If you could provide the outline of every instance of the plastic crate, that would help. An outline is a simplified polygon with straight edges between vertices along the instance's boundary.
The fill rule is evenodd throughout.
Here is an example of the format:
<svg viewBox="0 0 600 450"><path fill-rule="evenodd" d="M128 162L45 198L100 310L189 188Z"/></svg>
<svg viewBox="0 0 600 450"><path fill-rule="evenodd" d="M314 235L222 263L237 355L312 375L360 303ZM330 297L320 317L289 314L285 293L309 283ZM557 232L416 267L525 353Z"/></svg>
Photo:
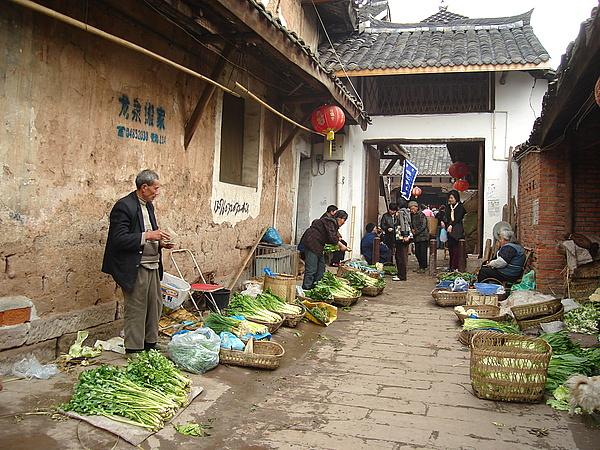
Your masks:
<svg viewBox="0 0 600 450"><path fill-rule="evenodd" d="M163 305L170 309L177 309L182 305L184 301L188 299L190 295L191 285L184 280L171 274L164 272L161 282L161 291L163 299Z"/></svg>

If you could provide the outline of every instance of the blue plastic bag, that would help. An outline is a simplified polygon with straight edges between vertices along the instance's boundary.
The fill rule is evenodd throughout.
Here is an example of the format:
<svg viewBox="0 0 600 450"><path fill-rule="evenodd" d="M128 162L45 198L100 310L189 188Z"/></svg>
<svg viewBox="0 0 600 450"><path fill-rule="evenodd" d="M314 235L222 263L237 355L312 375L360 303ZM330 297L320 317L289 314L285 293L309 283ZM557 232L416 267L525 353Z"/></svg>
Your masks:
<svg viewBox="0 0 600 450"><path fill-rule="evenodd" d="M468 289L469 283L461 277L457 277L454 281L450 286L451 291L456 292L466 292Z"/></svg>
<svg viewBox="0 0 600 450"><path fill-rule="evenodd" d="M245 347L243 342L239 338L233 334L225 331L220 333L221 344L221 348L229 350L236 350L243 351Z"/></svg>
<svg viewBox="0 0 600 450"><path fill-rule="evenodd" d="M443 227L440 231L440 235L439 238L440 242L444 243L447 242L447 230L444 228Z"/></svg>
<svg viewBox="0 0 600 450"><path fill-rule="evenodd" d="M275 245L282 245L283 241L280 235L275 228L271 227L269 227L263 236L261 240L263 242L264 242Z"/></svg>

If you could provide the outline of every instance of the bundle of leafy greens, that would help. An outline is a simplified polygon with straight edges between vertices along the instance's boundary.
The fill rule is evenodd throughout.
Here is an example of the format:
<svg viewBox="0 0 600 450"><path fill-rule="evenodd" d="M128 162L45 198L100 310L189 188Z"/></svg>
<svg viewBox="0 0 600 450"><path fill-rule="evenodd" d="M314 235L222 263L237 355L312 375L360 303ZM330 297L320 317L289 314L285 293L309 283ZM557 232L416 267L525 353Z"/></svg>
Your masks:
<svg viewBox="0 0 600 450"><path fill-rule="evenodd" d="M467 331L478 330L492 330L499 331L505 333L516 334L520 334L520 331L517 326L509 322L498 322L490 319L478 318L473 318L467 317L464 322L463 329Z"/></svg>
<svg viewBox="0 0 600 450"><path fill-rule="evenodd" d="M547 390L552 391L565 383L567 379L573 375L578 374L589 376L591 375L594 369L593 363L586 358L577 356L569 353L564 354L553 355L549 361L547 378L545 386Z"/></svg>
<svg viewBox="0 0 600 450"><path fill-rule="evenodd" d="M325 244L324 247L324 253L326 254L335 252L340 251L340 249L339 244Z"/></svg>
<svg viewBox="0 0 600 450"><path fill-rule="evenodd" d="M179 372L170 361L156 351L141 354L123 368L105 365L81 373L70 401L62 406L64 410L86 415L100 415L121 422L139 426L154 431L159 430L174 415L175 411L187 401L187 394L191 381Z"/></svg>
<svg viewBox="0 0 600 450"><path fill-rule="evenodd" d="M375 278L365 274L361 272L351 272L344 273L344 278L349 281L351 286L357 289L361 289L365 287L372 287L381 288L385 287L385 281L380 278Z"/></svg>
<svg viewBox="0 0 600 450"><path fill-rule="evenodd" d="M553 398L548 399L546 403L556 410L561 411L570 411L570 394L569 390L566 386L562 385L552 391ZM576 414L582 414L582 411L580 407L576 407L573 412Z"/></svg>
<svg viewBox="0 0 600 450"><path fill-rule="evenodd" d="M325 272L325 273L321 280L310 290L305 291L305 295L309 298L314 300L329 301L333 300L335 298L355 298L360 296L361 292L350 286L347 280L338 278L329 272Z"/></svg>
<svg viewBox="0 0 600 450"><path fill-rule="evenodd" d="M600 320L600 306L593 302L589 302L576 309L571 310L564 315L564 322L567 330L571 332L575 332L589 334L599 334L598 323Z"/></svg>
<svg viewBox="0 0 600 450"><path fill-rule="evenodd" d="M309 310L313 317L323 323L327 323L329 320L329 310L324 307L316 306L314 307L309 309Z"/></svg>

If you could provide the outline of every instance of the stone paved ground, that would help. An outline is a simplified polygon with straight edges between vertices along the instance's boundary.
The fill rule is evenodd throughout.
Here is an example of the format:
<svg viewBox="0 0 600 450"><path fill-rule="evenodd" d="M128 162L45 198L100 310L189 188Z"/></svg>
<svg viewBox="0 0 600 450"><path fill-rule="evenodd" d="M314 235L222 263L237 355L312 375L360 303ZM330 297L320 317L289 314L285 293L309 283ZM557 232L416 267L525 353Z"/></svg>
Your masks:
<svg viewBox="0 0 600 450"><path fill-rule="evenodd" d="M141 448L180 449L194 448L235 449L285 448L290 449L398 449L402 448L467 449L600 449L600 430L584 424L583 418L555 412L544 404L514 404L481 400L472 395L469 376L469 354L456 339L458 325L452 311L434 306L429 293L434 283L430 277L410 273L408 283L390 283L384 295L374 299L363 300L350 311L341 311L339 320L326 329L303 323L297 329L281 329L275 337L288 349L282 367L271 373L221 366L205 375L193 377L195 383L205 387L205 393L182 413L178 421L213 422L212 436L198 440L178 435L169 426L146 441ZM76 374L62 374L49 382L8 382L0 396L0 448L65 449L93 449L134 448L109 434L73 420L57 421L46 415L24 415L15 419L15 414L53 405L68 398ZM109 359L119 363L120 357L105 355Z"/></svg>

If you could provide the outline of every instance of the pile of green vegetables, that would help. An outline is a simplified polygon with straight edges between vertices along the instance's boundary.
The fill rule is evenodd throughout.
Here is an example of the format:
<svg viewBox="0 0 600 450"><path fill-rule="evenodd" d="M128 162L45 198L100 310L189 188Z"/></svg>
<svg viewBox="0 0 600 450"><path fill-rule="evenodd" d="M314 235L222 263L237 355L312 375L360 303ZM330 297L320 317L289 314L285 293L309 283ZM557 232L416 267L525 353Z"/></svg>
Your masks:
<svg viewBox="0 0 600 450"><path fill-rule="evenodd" d="M476 275L468 272L460 272L456 271L454 272L442 272L437 275L438 281L454 281L458 278L461 278L470 283L476 282Z"/></svg>
<svg viewBox="0 0 600 450"><path fill-rule="evenodd" d="M280 315L269 310L256 301L254 297L247 295L236 293L231 296L231 298L227 310L228 315L237 316L242 316L251 321L253 320L261 322L272 323L277 323L283 320Z"/></svg>
<svg viewBox="0 0 600 450"><path fill-rule="evenodd" d="M565 383L567 379L573 375L578 374L590 376L600 373L600 348L584 349L570 339L566 332L562 331L555 333L548 333L541 336L552 348L553 354L549 363L546 385L546 390L553 391Z"/></svg>
<svg viewBox="0 0 600 450"><path fill-rule="evenodd" d="M159 430L173 416L177 409L187 402L191 381L180 372L172 362L155 350L141 353L123 368L107 365L85 371L81 373L70 401L62 406L64 410L86 415L100 415L121 422L139 426L154 431Z"/></svg>
<svg viewBox="0 0 600 450"><path fill-rule="evenodd" d="M365 274L361 272L355 272L352 271L344 273L344 277L349 283L353 288L360 289L367 287L385 288L385 281L380 278L375 278Z"/></svg>
<svg viewBox="0 0 600 450"><path fill-rule="evenodd" d="M600 320L600 305L594 302L590 302L568 312L564 316L564 322L567 330L571 332L575 332L589 334L599 334L598 323Z"/></svg>
<svg viewBox="0 0 600 450"><path fill-rule="evenodd" d="M520 334L520 330L514 323L508 322L498 322L490 319L478 318L473 318L467 317L464 322L463 326L463 330L467 331L480 330L491 330L498 331L503 333L516 334Z"/></svg>
<svg viewBox="0 0 600 450"><path fill-rule="evenodd" d="M324 253L326 254L335 252L340 251L340 249L339 244L325 244L324 247Z"/></svg>
<svg viewBox="0 0 600 450"><path fill-rule="evenodd" d="M263 334L268 332L268 329L265 325L259 324L246 320L237 319L232 317L228 317L215 313L210 313L204 321L204 326L212 329L215 333L219 334L225 331L230 332L239 337L242 337L248 334Z"/></svg>
<svg viewBox="0 0 600 450"><path fill-rule="evenodd" d="M268 289L257 296L254 300L256 303L265 309L284 316L296 316L302 314L303 310L301 307L287 303L286 301L274 294Z"/></svg>
<svg viewBox="0 0 600 450"><path fill-rule="evenodd" d="M310 314L316 319L325 324L329 321L330 317L329 315L329 311L327 308L319 306L315 306L315 307L309 309Z"/></svg>
<svg viewBox="0 0 600 450"><path fill-rule="evenodd" d="M360 296L361 292L350 286L347 280L338 278L329 272L325 272L321 280L310 290L305 290L305 295L309 298L314 300L331 301L336 298L355 298Z"/></svg>

